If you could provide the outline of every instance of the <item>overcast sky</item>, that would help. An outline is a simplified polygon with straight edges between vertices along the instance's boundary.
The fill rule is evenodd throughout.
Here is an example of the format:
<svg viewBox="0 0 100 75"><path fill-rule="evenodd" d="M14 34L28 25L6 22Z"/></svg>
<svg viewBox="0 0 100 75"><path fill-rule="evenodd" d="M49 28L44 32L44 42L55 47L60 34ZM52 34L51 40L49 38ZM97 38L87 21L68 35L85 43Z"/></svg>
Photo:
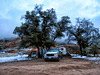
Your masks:
<svg viewBox="0 0 100 75"><path fill-rule="evenodd" d="M96 27L100 28L99 26L100 22L99 19L100 21L100 0L0 0L0 38L12 37L16 35L12 34L13 31L16 26L20 26L21 24L21 19L20 21L21 16L25 15L25 13L28 9L30 11L34 9L34 5L39 4L43 4L43 8L44 10L54 8L57 14L58 19L59 19L63 16L69 16L71 19L72 23L75 23L75 18L79 17L83 18L83 17L88 19L92 19L90 20L94 23L95 27Z"/></svg>

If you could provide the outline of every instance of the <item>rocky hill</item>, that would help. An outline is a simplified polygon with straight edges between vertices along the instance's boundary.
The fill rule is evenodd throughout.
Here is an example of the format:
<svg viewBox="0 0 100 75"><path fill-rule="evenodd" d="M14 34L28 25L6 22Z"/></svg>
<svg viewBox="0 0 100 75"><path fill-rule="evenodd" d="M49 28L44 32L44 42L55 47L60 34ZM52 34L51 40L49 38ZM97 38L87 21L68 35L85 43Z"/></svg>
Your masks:
<svg viewBox="0 0 100 75"><path fill-rule="evenodd" d="M18 45L21 40L21 38L15 38L15 39L8 41L4 40L0 40L0 47L5 49L6 48L12 48L18 46Z"/></svg>

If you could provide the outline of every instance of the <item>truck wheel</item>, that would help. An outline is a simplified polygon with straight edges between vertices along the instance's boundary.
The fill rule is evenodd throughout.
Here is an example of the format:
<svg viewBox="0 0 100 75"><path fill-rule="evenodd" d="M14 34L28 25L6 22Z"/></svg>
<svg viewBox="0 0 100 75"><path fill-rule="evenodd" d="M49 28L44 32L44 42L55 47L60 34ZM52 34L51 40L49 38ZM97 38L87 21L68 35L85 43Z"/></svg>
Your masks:
<svg viewBox="0 0 100 75"><path fill-rule="evenodd" d="M60 58L59 56L57 60L59 63Z"/></svg>
<svg viewBox="0 0 100 75"><path fill-rule="evenodd" d="M47 61L47 59L43 59L46 61Z"/></svg>

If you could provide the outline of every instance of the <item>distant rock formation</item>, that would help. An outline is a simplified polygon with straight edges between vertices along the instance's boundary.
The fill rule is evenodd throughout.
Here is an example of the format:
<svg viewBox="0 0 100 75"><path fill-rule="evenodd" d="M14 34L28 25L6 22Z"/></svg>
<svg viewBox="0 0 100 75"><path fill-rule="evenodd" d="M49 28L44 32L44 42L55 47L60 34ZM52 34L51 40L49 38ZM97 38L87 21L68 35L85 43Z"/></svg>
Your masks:
<svg viewBox="0 0 100 75"><path fill-rule="evenodd" d="M4 42L6 41L2 40L0 42L0 47L1 45L4 49L7 48L12 48L18 46L19 42L20 44L21 38L15 38L15 39L8 41Z"/></svg>

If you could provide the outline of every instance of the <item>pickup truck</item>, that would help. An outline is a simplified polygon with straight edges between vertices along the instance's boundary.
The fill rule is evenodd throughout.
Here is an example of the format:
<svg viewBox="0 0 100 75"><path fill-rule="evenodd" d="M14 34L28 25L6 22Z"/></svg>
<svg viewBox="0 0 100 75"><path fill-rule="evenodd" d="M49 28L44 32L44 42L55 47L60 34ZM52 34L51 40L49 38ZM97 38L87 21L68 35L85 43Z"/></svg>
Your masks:
<svg viewBox="0 0 100 75"><path fill-rule="evenodd" d="M58 61L62 58L63 54L62 56L62 51L58 48L52 48L48 50L44 55L44 59L45 61L50 60L56 60Z"/></svg>

